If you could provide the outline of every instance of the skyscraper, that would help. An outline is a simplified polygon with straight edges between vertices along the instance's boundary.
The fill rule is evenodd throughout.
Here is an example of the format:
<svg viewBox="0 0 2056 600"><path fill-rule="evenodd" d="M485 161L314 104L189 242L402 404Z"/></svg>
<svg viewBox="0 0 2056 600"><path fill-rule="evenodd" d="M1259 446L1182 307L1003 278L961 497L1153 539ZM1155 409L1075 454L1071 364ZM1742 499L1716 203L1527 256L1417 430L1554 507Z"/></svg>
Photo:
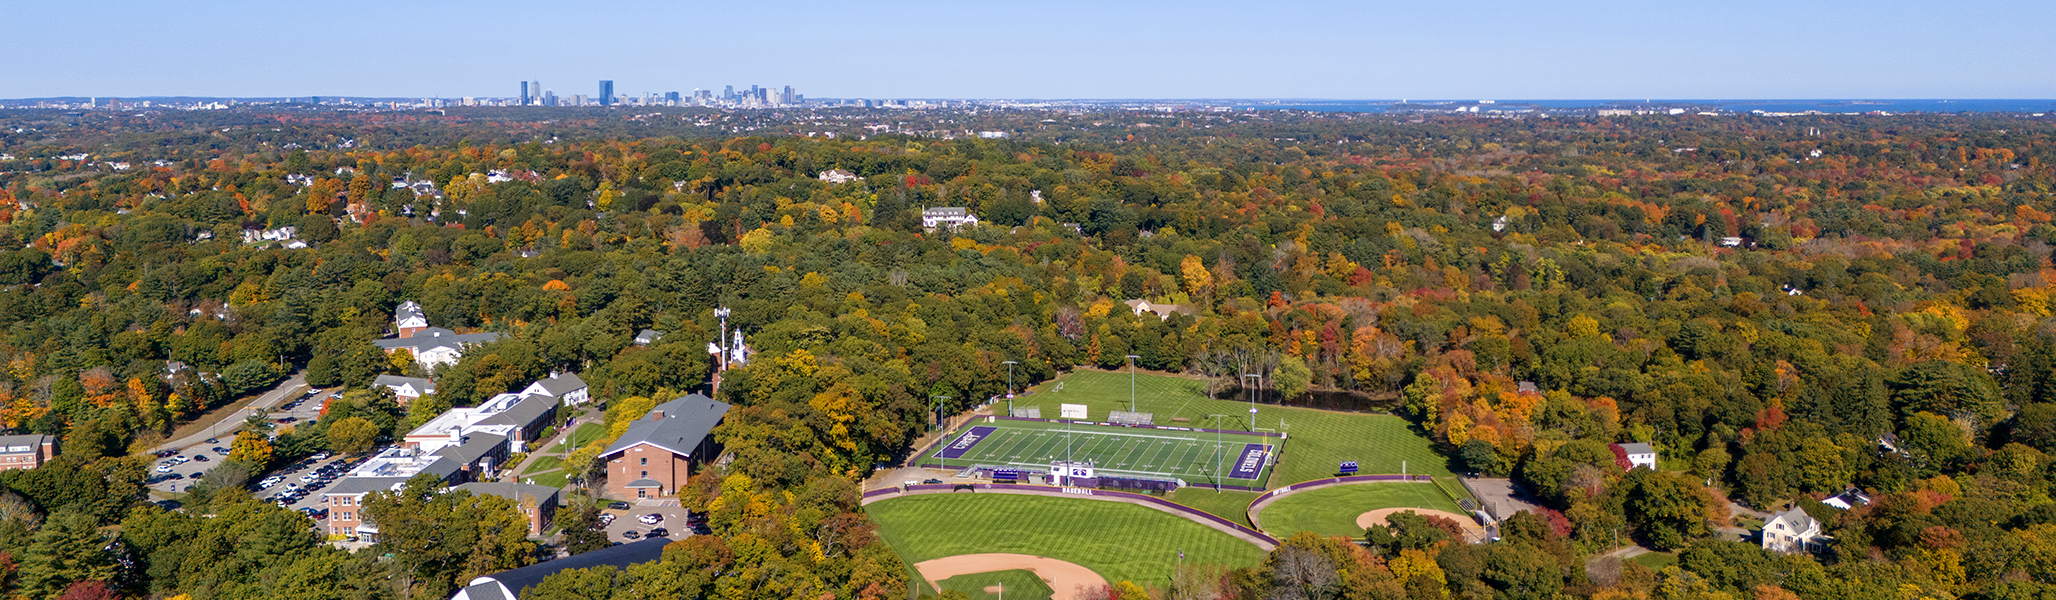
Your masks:
<svg viewBox="0 0 2056 600"><path fill-rule="evenodd" d="M529 105L531 101L532 94L530 82L523 80L520 84L520 90L519 103L524 106Z"/></svg>
<svg viewBox="0 0 2056 600"><path fill-rule="evenodd" d="M608 106L614 104L614 82L611 80L599 80L598 103L603 106Z"/></svg>

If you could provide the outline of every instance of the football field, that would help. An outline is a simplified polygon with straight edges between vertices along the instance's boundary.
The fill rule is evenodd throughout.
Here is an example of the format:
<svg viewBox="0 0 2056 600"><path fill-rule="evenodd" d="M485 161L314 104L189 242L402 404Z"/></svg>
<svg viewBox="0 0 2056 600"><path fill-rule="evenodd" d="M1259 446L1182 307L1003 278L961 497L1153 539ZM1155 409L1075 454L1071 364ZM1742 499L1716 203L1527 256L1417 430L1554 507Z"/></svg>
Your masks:
<svg viewBox="0 0 2056 600"><path fill-rule="evenodd" d="M996 467L1012 466L1035 471L1047 470L1053 461L1091 462L1101 477L1134 476L1183 479L1189 486L1219 484L1260 489L1280 442L1277 438L1245 433L1196 431L1180 429L1086 425L1033 420L977 419L941 444L922 462L947 468Z"/></svg>

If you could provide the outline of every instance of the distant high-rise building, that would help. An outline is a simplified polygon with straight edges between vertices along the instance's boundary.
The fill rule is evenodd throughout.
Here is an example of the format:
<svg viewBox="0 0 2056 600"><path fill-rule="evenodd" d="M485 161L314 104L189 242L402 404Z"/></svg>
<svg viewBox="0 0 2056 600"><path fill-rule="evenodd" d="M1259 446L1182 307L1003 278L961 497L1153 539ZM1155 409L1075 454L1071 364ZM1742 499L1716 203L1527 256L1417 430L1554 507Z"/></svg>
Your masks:
<svg viewBox="0 0 2056 600"><path fill-rule="evenodd" d="M792 86L784 86L779 104L796 104L796 92Z"/></svg>
<svg viewBox="0 0 2056 600"><path fill-rule="evenodd" d="M600 105L605 106L614 104L614 82L611 80L600 80L597 100Z"/></svg>
<svg viewBox="0 0 2056 600"><path fill-rule="evenodd" d="M735 91L733 85L724 86L721 99L724 101L733 101L735 98Z"/></svg>
<svg viewBox="0 0 2056 600"><path fill-rule="evenodd" d="M680 101L682 98L680 93L675 91L665 93L665 98L666 100L674 103Z"/></svg>
<svg viewBox="0 0 2056 600"><path fill-rule="evenodd" d="M523 80L520 84L520 94L519 99L520 105L529 105L531 101L532 90L531 92L530 82Z"/></svg>

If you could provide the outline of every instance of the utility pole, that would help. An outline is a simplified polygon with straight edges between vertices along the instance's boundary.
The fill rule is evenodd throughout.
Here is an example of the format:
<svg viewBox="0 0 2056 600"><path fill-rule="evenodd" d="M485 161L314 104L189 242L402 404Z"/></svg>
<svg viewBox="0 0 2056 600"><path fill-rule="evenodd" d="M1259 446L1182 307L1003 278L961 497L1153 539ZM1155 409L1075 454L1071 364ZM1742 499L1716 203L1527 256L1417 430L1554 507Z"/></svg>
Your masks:
<svg viewBox="0 0 2056 600"><path fill-rule="evenodd" d="M1008 360L1002 363L1008 365L1008 390L1007 394L1009 411L1008 416L1014 416L1012 402L1014 396L1013 371L1017 361Z"/></svg>
<svg viewBox="0 0 2056 600"><path fill-rule="evenodd" d="M1135 371L1135 360L1141 357L1131 354L1125 356L1130 364L1131 374L1131 413L1136 412Z"/></svg>

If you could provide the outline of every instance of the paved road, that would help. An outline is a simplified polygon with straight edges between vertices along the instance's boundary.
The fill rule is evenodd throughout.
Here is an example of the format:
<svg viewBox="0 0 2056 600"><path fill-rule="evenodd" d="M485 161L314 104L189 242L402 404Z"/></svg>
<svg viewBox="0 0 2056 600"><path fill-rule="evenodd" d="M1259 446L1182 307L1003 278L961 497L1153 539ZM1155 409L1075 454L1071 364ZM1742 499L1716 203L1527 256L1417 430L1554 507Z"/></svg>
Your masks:
<svg viewBox="0 0 2056 600"><path fill-rule="evenodd" d="M245 405L235 409L236 415L232 415L198 433L160 445L152 451L159 452L170 450L182 450L199 445L209 438L217 438L231 434L242 425L243 419L250 409L264 410L268 415L273 408L290 398L297 398L305 386L304 373L296 373L271 390L249 401Z"/></svg>
<svg viewBox="0 0 2056 600"><path fill-rule="evenodd" d="M636 541L653 529L661 527L667 529L671 539L683 539L692 535L686 521L686 511L676 505L662 506L637 505L632 502L627 510L603 509L602 514L612 514L616 517L612 523L604 528L608 538L613 541L627 543ZM663 519L658 523L653 525L640 522L639 517L650 514L659 514ZM624 533L631 530L637 532L637 538L624 537Z"/></svg>

